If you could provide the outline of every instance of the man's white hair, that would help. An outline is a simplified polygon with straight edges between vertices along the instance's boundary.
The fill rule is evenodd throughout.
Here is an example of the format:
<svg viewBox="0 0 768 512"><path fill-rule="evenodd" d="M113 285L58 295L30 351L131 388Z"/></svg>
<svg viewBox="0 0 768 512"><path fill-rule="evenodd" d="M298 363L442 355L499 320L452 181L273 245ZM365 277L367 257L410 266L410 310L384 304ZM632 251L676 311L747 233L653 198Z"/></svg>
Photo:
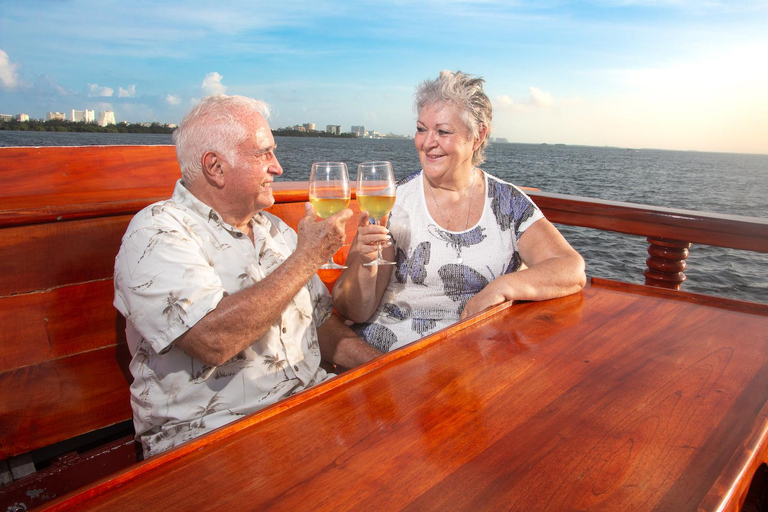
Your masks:
<svg viewBox="0 0 768 512"><path fill-rule="evenodd" d="M212 95L204 98L186 115L172 136L183 178L186 184L190 184L202 174L202 155L210 150L224 156L230 164L234 164L236 156L235 148L249 136L246 120L258 115L262 116L265 120L269 118L271 108L265 102L243 96Z"/></svg>

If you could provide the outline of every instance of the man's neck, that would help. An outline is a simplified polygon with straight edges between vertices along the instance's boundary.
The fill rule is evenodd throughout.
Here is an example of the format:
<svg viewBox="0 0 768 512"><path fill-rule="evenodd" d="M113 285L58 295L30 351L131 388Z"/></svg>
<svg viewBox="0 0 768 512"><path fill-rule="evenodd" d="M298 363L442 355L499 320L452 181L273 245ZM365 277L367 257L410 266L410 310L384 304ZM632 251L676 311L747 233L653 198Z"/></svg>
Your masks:
<svg viewBox="0 0 768 512"><path fill-rule="evenodd" d="M187 185L189 192L197 198L197 199L211 208L218 214L223 222L237 229L248 236L253 242L254 238L253 230L250 224L254 214L253 212L240 212L232 209L232 204L226 201L222 201L216 190L209 187L197 187L193 185Z"/></svg>

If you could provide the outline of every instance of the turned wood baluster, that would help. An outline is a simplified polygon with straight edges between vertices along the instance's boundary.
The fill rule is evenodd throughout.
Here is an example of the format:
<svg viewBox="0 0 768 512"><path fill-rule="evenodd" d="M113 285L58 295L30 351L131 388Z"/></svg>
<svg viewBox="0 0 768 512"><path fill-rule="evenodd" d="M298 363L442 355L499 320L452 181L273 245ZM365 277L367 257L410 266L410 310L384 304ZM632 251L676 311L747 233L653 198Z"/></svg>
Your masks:
<svg viewBox="0 0 768 512"><path fill-rule="evenodd" d="M646 285L679 290L686 277L684 273L691 243L651 237L646 238L649 243L648 252L650 256L646 261L647 267L644 272Z"/></svg>

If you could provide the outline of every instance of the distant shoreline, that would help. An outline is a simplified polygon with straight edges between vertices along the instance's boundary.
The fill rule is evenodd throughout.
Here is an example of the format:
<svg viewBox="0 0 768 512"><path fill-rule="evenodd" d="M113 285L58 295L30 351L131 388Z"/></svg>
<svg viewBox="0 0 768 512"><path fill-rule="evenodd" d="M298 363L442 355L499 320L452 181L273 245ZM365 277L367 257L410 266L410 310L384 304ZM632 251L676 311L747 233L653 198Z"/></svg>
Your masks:
<svg viewBox="0 0 768 512"><path fill-rule="evenodd" d="M137 123L129 124L125 123L103 126L93 123L75 122L63 120L49 120L45 121L39 120L19 121L14 120L10 121L0 121L0 130L9 131L54 132L106 133L114 133L169 134L173 132L175 126L164 124L155 123L147 124Z"/></svg>
<svg viewBox="0 0 768 512"><path fill-rule="evenodd" d="M311 137L334 138L357 138L357 134L349 132L340 134L338 135L325 132L315 131L308 132L304 131L281 129L274 130L273 128L272 132L273 136L302 137Z"/></svg>
<svg viewBox="0 0 768 512"><path fill-rule="evenodd" d="M9 131L57 132L118 133L136 133L171 134L177 126L157 123L146 124L138 123L129 124L125 123L103 126L93 123L74 122L63 120L38 121L40 120L20 121L0 121L0 130ZM273 136L302 137L345 138L358 138L356 133L343 133L338 135L325 132L315 131L307 132L296 130L277 129L272 131Z"/></svg>

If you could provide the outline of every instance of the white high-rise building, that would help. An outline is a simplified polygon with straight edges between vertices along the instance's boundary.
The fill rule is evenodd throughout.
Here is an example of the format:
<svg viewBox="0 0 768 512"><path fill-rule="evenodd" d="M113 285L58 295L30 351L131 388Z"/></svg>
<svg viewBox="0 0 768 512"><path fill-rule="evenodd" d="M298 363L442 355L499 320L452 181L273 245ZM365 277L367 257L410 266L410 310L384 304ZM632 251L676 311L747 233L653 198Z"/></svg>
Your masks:
<svg viewBox="0 0 768 512"><path fill-rule="evenodd" d="M70 120L73 122L80 122L91 123L95 122L95 114L94 110L77 110L71 109Z"/></svg>
<svg viewBox="0 0 768 512"><path fill-rule="evenodd" d="M16 116L16 120L22 122L28 122L29 120L29 115L24 113L21 113Z"/></svg>
<svg viewBox="0 0 768 512"><path fill-rule="evenodd" d="M356 134L359 137L364 137L366 134L366 129L364 125L363 126L359 126L353 125L351 128L351 132Z"/></svg>
<svg viewBox="0 0 768 512"><path fill-rule="evenodd" d="M48 112L46 116L46 120L66 120L66 116L65 113L61 112Z"/></svg>
<svg viewBox="0 0 768 512"><path fill-rule="evenodd" d="M110 125L116 124L115 116L113 111L100 111L98 115L98 125L105 127L105 126Z"/></svg>
<svg viewBox="0 0 768 512"><path fill-rule="evenodd" d="M339 125L327 125L326 129L326 133L328 133L336 135L340 135L341 133L341 126Z"/></svg>

